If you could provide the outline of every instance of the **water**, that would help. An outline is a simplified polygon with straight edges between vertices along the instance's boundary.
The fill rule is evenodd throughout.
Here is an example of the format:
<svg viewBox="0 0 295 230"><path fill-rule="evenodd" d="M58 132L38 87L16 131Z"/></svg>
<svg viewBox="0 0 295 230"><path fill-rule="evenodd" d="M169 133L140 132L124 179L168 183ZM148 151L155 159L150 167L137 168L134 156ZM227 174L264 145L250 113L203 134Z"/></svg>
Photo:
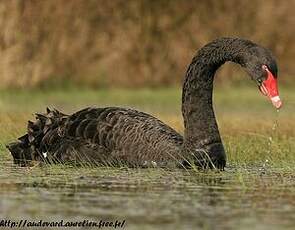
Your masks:
<svg viewBox="0 0 295 230"><path fill-rule="evenodd" d="M269 155L271 155L272 149L272 145L274 141L274 139L277 135L279 123L279 115L280 111L278 108L276 111L275 119L272 126L270 134L268 138L268 147L267 151ZM268 161L267 159L266 161Z"/></svg>
<svg viewBox="0 0 295 230"><path fill-rule="evenodd" d="M37 167L30 169L14 166L9 162L5 162L0 171L0 218L5 219L26 219L32 221L58 221L62 219L67 221L100 220L127 220L124 229L250 229L291 229L295 222L295 178L294 174L278 172L274 169L256 166L248 166L242 169L233 165L228 167L225 172L198 172L182 170L140 169L82 168L74 168L58 166L50 167Z"/></svg>

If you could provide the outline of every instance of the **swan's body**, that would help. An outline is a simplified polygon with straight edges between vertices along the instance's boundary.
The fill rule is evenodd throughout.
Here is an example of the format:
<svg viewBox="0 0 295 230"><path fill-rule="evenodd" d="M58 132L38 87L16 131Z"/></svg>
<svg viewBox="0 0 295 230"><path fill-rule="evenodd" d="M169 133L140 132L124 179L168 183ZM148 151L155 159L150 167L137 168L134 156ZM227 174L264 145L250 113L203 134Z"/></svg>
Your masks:
<svg viewBox="0 0 295 230"><path fill-rule="evenodd" d="M269 51L247 40L232 38L221 38L210 43L201 49L193 59L186 74L183 87L182 108L185 129L183 137L174 130L156 118L148 114L134 110L114 107L102 108L87 108L70 115L66 115L56 111L47 110L47 114L36 116L37 120L28 124L28 133L15 142L8 145L16 163L23 163L27 160L34 160L52 162L80 162L113 165L122 164L130 166L186 166L192 163L202 167L213 166L220 168L225 166L226 158L212 106L212 98L213 82L215 71L226 61L236 62L245 67L254 80L261 82L265 77L261 65L267 65L275 77L277 69L275 60Z"/></svg>
<svg viewBox="0 0 295 230"><path fill-rule="evenodd" d="M115 107L107 107L105 108L87 108L75 113L70 116L62 115L56 111L49 112L55 117L53 120L60 120L58 125L51 124L54 128L49 128L47 137L43 137L42 144L39 151L49 154L54 153L53 159L58 159L63 162L70 161L87 161L99 163L110 164L126 163L130 166L141 166L148 165L152 162L158 162L163 165L170 156L175 157L180 153L180 149L183 141L182 136L159 120L148 114L131 109L127 109ZM62 116L62 120L57 118Z"/></svg>

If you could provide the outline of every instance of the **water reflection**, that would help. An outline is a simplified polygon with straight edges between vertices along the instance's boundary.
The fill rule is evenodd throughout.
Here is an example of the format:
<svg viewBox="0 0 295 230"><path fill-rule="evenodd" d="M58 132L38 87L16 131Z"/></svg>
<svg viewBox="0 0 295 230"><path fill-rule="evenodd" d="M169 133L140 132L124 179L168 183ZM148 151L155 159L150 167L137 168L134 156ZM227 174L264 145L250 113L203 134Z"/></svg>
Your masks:
<svg viewBox="0 0 295 230"><path fill-rule="evenodd" d="M26 218L32 220L75 220L126 219L126 229L143 229L227 229L231 228L246 229L252 228L259 229L274 229L294 226L295 214L295 188L294 175L286 172L284 175L265 169L263 174L261 169L255 166L246 168L242 171L234 166L230 167L224 172L199 172L180 170L170 171L155 169L134 170L128 169L93 168L87 169L83 168L37 167L33 169L28 169L11 166L10 162L6 162L4 167L0 168L0 216L4 218Z"/></svg>

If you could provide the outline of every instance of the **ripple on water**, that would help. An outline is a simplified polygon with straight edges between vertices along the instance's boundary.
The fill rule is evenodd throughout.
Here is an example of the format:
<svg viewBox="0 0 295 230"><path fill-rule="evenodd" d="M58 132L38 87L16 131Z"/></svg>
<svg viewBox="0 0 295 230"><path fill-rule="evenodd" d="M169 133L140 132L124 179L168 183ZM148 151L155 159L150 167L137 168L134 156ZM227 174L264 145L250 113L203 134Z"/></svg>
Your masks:
<svg viewBox="0 0 295 230"><path fill-rule="evenodd" d="M96 219L126 219L128 226L135 229L139 224L147 227L158 229L172 228L176 226L189 228L199 226L200 228L218 226L222 228L248 226L270 227L267 229L274 229L278 226L294 225L295 202L295 186L294 173L285 173L265 167L250 165L240 168L234 165L229 165L225 172L199 172L180 170L140 169L82 168L42 167L37 167L30 170L13 166L7 163L4 168L0 169L0 184L1 188L0 213L1 217L53 220L63 218L71 220Z"/></svg>

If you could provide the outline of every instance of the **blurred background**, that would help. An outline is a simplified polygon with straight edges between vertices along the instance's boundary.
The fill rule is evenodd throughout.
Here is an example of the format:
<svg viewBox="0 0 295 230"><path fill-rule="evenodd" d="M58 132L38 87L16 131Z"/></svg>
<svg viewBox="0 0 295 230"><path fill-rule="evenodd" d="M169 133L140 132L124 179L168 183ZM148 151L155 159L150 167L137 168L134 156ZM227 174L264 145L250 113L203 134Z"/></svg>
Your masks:
<svg viewBox="0 0 295 230"><path fill-rule="evenodd" d="M162 0L153 1L147 0L114 0L110 1L100 0L52 0L48 1L28 0L1 0L0 5L0 67L0 88L31 88L76 85L97 88L120 87L147 87L180 86L187 67L191 59L198 49L213 39L222 36L235 36L247 38L271 49L278 59L281 82L293 83L294 79L295 68L293 62L295 55L295 45L294 41L295 31L295 1L287 0L279 2L275 0L262 1L258 0L243 1L231 0L200 0L196 1L180 0L176 1ZM218 81L226 85L244 80L240 76L244 74L240 68L233 65L227 64L219 73Z"/></svg>

